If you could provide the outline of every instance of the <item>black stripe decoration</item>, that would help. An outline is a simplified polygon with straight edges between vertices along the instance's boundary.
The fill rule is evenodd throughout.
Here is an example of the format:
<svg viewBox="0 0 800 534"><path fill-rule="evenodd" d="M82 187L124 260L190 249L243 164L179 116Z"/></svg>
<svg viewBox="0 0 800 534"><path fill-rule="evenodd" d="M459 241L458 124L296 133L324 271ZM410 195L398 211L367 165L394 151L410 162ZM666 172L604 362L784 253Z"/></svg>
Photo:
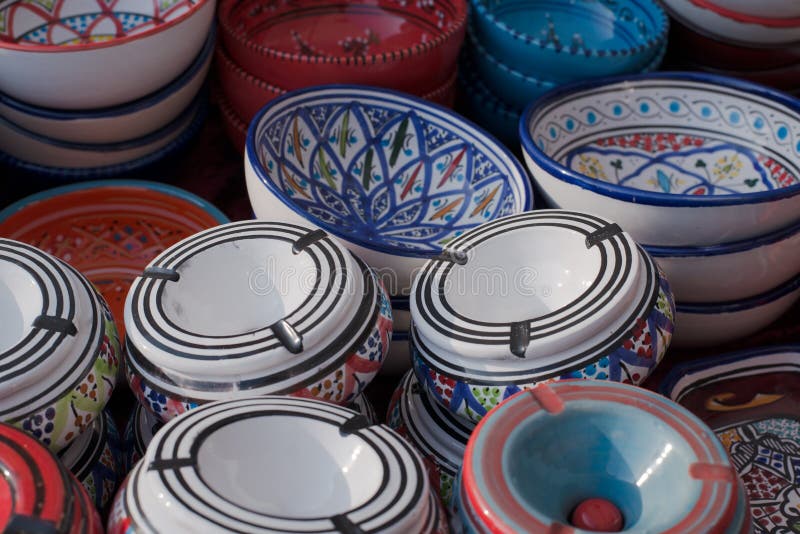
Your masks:
<svg viewBox="0 0 800 534"><path fill-rule="evenodd" d="M616 223L611 223L587 235L585 240L586 248L589 249L603 241L619 235L623 232L620 226Z"/></svg>
<svg viewBox="0 0 800 534"><path fill-rule="evenodd" d="M343 422L339 428L340 435L345 436L355 434L367 427L371 426L371 424L365 416L359 414Z"/></svg>
<svg viewBox="0 0 800 534"><path fill-rule="evenodd" d="M180 275L178 272L172 269L157 266L155 267L149 267L145 269L142 275L143 278L149 278L161 280L165 280L175 282L179 281Z"/></svg>
<svg viewBox="0 0 800 534"><path fill-rule="evenodd" d="M286 320L282 319L270 326L270 328L280 343L290 352L294 354L297 354L303 351L303 338Z"/></svg>
<svg viewBox="0 0 800 534"><path fill-rule="evenodd" d="M516 322L511 324L510 333L510 350L517 358L525 358L525 355L530 342L530 323L526 321L524 322Z"/></svg>
<svg viewBox="0 0 800 534"><path fill-rule="evenodd" d="M187 457L185 458L167 458L157 459L151 462L148 466L148 471L162 471L179 469L183 467L194 467L196 464L196 459L193 457Z"/></svg>
<svg viewBox="0 0 800 534"><path fill-rule="evenodd" d="M20 515L14 514L9 520L2 534L58 534L59 530L53 522L36 517L25 515Z"/></svg>
<svg viewBox="0 0 800 534"><path fill-rule="evenodd" d="M434 261L441 261L458 264L459 265L466 265L468 260L467 253L462 251L455 250L449 249L444 249L441 253L433 258Z"/></svg>
<svg viewBox="0 0 800 534"><path fill-rule="evenodd" d="M330 519L337 531L343 534L365 534L364 530L362 530L359 526L355 524L345 515L340 514L332 517Z"/></svg>
<svg viewBox="0 0 800 534"><path fill-rule="evenodd" d="M39 315L34 319L33 324L34 327L56 332L74 337L78 331L75 325L71 320L59 317L44 315Z"/></svg>
<svg viewBox="0 0 800 534"><path fill-rule="evenodd" d="M317 229L306 234L295 241L292 247L292 252L296 255L301 253L307 248L317 242L327 237L327 233L323 230Z"/></svg>

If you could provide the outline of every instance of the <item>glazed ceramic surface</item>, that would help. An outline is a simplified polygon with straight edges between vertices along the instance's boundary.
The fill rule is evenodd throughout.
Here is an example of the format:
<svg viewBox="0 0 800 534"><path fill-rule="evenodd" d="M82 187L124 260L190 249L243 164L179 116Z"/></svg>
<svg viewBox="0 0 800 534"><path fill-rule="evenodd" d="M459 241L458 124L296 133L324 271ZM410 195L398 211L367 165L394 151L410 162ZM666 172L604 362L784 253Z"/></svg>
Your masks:
<svg viewBox="0 0 800 534"><path fill-rule="evenodd" d="M678 303L676 317L678 327L674 342L674 347L699 347L716 345L751 335L773 322L790 309L800 296L800 276L796 276L786 282L768 291L755 296L737 301L714 303Z"/></svg>
<svg viewBox="0 0 800 534"><path fill-rule="evenodd" d="M105 303L87 279L71 267L50 255L23 243L0 238L0 336L0 379L4 385L0 394L0 420L27 431L54 451L60 450L88 428L104 407L114 388L121 353L115 324Z"/></svg>
<svg viewBox="0 0 800 534"><path fill-rule="evenodd" d="M0 91L30 104L46 108L87 110L119 105L145 96L166 85L190 65L203 46L213 19L216 1L212 0L170 0L146 3L126 0L100 4L94 0L71 0L35 1L11 0L0 6L0 71L14 75L3 76L0 82ZM98 65L102 65L102 76L96 76Z"/></svg>
<svg viewBox="0 0 800 534"><path fill-rule="evenodd" d="M244 153L245 148L248 125L237 113L228 99L221 89L213 92L213 96L221 115L223 127L230 142L239 153Z"/></svg>
<svg viewBox="0 0 800 534"><path fill-rule="evenodd" d="M639 71L652 60L666 41L668 26L667 16L657 2L650 0L580 0L569 2L550 0L523 1L519 0L472 0L474 31L477 38L505 64L525 75L546 74L548 79L558 82Z"/></svg>
<svg viewBox="0 0 800 534"><path fill-rule="evenodd" d="M376 375L387 353L392 327L391 310L388 298L371 270L326 233L290 224L255 220L218 226L178 242L154 259L132 285L125 304L127 369L132 390L142 404L165 421L201 403L257 394L278 393L321 398L339 404L349 403Z"/></svg>
<svg viewBox="0 0 800 534"><path fill-rule="evenodd" d="M800 108L794 99L759 86L720 77L682 73L660 73L624 80L618 79L570 86L554 91L530 106L521 120L520 131L527 165L551 205L589 211L613 218L642 244L670 246L704 246L764 235L795 222L800 199Z"/></svg>
<svg viewBox="0 0 800 534"><path fill-rule="evenodd" d="M618 225L592 215L560 210L541 210L495 220L469 232L450 243L442 259L429 261L415 280L411 298L413 364L420 382L444 405L457 414L476 421L505 398L538 382L570 378L590 378L641 383L662 359L672 338L674 305L667 280L659 272L654 262Z"/></svg>
<svg viewBox="0 0 800 534"><path fill-rule="evenodd" d="M268 396L208 404L171 421L156 434L142 461L134 468L124 489L118 495L109 522L109 533L193 530L200 532L226 532L235 531L282 532L428 532L435 514L422 461L407 442L387 427L371 424L355 412L315 400Z"/></svg>
<svg viewBox="0 0 800 534"><path fill-rule="evenodd" d="M708 427L682 407L654 393L626 385L593 381L566 381L538 387L507 400L476 427L465 452L460 489L462 504L471 509L476 528L467 532L588 532L569 526L569 514L578 503L590 497L607 499L623 512L624 532L652 532L681 534L715 532L735 534L750 531L744 491L723 446L715 438Z"/></svg>
<svg viewBox="0 0 800 534"><path fill-rule="evenodd" d="M762 18L783 19L785 25L790 25L789 19L800 17L800 5L793 2L787 2L783 0L763 0L756 5L747 0L694 0L695 5L705 6L719 10L726 10L738 13L744 15L750 15L754 18Z"/></svg>
<svg viewBox="0 0 800 534"><path fill-rule="evenodd" d="M467 12L465 0L447 0L423 3L382 0L375 2L352 2L334 5L318 0L264 3L254 0L240 2L225 0L220 5L219 16L224 44L234 60L248 72L287 90L328 83L354 83L389 87L424 95L447 82L455 68L456 58L464 36Z"/></svg>
<svg viewBox="0 0 800 534"><path fill-rule="evenodd" d="M800 512L796 507L798 484L795 466L800 464L800 421L797 408L800 379L800 353L797 346L763 348L702 359L674 367L662 384L661 392L692 411L712 428L722 442L747 489L755 534L776 534L796 530L800 522Z"/></svg>
<svg viewBox="0 0 800 534"><path fill-rule="evenodd" d="M154 182L117 180L112 182L89 182L52 189L23 199L0 211L0 235L30 244L71 264L92 282L107 302L117 323L120 338L124 337L124 301L131 283L150 261L165 249L184 238L206 229L228 221L227 217L206 201L182 189Z"/></svg>
<svg viewBox="0 0 800 534"><path fill-rule="evenodd" d="M59 452L59 459L75 476L83 485L95 506L99 510L103 510L111 501L115 494L117 486L122 480L123 471L121 441L112 417L106 410L94 422L90 427L65 449Z"/></svg>
<svg viewBox="0 0 800 534"><path fill-rule="evenodd" d="M248 134L245 173L251 202L256 216L302 223L307 220L341 238L350 249L381 273L385 271L393 276L397 286L388 288L393 296L408 290L412 272L424 263L422 258L438 255L445 244L468 229L495 218L532 208L531 182L515 158L494 139L450 111L406 95L367 87L329 86L293 92L269 103L253 121Z"/></svg>

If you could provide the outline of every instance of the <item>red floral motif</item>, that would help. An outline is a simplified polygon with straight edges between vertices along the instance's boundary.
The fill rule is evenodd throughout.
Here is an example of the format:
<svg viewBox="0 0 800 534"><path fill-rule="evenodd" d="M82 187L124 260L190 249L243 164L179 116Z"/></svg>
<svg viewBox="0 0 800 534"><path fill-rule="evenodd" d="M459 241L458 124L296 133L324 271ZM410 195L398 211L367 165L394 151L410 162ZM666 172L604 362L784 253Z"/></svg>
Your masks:
<svg viewBox="0 0 800 534"><path fill-rule="evenodd" d="M757 153L757 159L770 173L773 180L782 187L787 187L798 183L798 178L793 175L779 163L773 159Z"/></svg>
<svg viewBox="0 0 800 534"><path fill-rule="evenodd" d="M596 144L603 147L611 147L636 148L653 154L671 150L676 152L686 147L701 147L706 142L703 138L687 135L671 133L664 133L650 134L638 133L625 135L609 137L597 140Z"/></svg>
<svg viewBox="0 0 800 534"><path fill-rule="evenodd" d="M448 403L452 398L454 388L456 384L455 380L444 375L438 374L433 369L428 369L429 375L433 383L436 394Z"/></svg>

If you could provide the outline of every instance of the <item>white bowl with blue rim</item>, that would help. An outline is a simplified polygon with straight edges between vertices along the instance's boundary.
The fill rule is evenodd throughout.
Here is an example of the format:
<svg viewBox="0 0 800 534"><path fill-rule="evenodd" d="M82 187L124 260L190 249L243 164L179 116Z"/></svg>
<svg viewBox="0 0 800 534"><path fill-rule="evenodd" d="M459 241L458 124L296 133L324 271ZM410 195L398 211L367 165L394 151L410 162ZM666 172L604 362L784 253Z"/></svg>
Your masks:
<svg viewBox="0 0 800 534"><path fill-rule="evenodd" d="M641 244L665 246L703 246L747 239L767 234L796 222L800 211L800 105L796 99L762 86L719 76L688 73L657 73L581 83L556 89L530 105L520 121L520 134L526 164L550 206L593 212L615 220Z"/></svg>
<svg viewBox="0 0 800 534"><path fill-rule="evenodd" d="M502 62L510 68L526 75L547 74L548 79L560 83L591 77L606 76L640 71L654 58L665 44L669 25L667 15L656 0L621 0L617 1L579 0L568 2L556 0L472 0L472 30L476 38Z"/></svg>
<svg viewBox="0 0 800 534"><path fill-rule="evenodd" d="M79 143L116 143L138 138L158 130L177 118L190 104L202 87L209 69L214 50L214 32L208 35L202 49L189 67L165 86L137 100L106 108L82 110L65 110L36 106L0 92L0 116L25 130L51 139Z"/></svg>
<svg viewBox="0 0 800 534"><path fill-rule="evenodd" d="M36 106L60 109L88 109L115 106L138 99L163 87L188 67L202 48L212 25L216 0L169 0L158 2L123 2L110 7L91 0L58 0L32 3L24 0L9 0L0 5L0 19L6 22L0 28L0 72L5 73L0 80L0 91Z"/></svg>
<svg viewBox="0 0 800 534"><path fill-rule="evenodd" d="M388 90L360 86L332 85L294 91L268 103L252 121L247 138L245 173L250 201L257 217L315 225L338 237L382 276L386 271L398 284L387 288L391 295L407 294L413 273L428 258L437 256L450 240L471 228L498 217L532 209L534 196L528 176L514 156L498 140L451 111L412 96Z"/></svg>
<svg viewBox="0 0 800 534"><path fill-rule="evenodd" d="M730 302L756 296L781 285L800 273L800 221L790 226L763 236L734 242L702 247L670 247L644 246L645 250L653 257L669 279L677 303Z"/></svg>

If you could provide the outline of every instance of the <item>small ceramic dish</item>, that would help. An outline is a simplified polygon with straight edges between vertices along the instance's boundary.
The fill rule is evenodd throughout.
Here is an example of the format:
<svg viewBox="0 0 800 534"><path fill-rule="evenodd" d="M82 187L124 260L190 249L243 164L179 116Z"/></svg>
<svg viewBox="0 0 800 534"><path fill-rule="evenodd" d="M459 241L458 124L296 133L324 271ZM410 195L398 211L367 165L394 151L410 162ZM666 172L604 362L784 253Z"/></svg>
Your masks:
<svg viewBox="0 0 800 534"><path fill-rule="evenodd" d="M748 492L755 534L789 531L800 521L800 515L794 505L797 485L796 475L789 466L800 465L800 419L797 415L800 401L800 346L769 347L706 358L676 365L665 378L660 389L661 393L687 408L712 428L730 456Z"/></svg>
<svg viewBox="0 0 800 534"><path fill-rule="evenodd" d="M0 502L0 530L5 533L44 532L99 534L103 532L101 519L83 487L46 447L26 433L0 422L0 463L3 467L2 492L3 498Z"/></svg>
<svg viewBox="0 0 800 534"><path fill-rule="evenodd" d="M86 182L50 189L22 199L0 211L0 235L32 245L69 263L89 279L106 301L116 321L120 339L124 338L124 302L132 281L158 253L182 239L205 229L228 222L227 217L210 203L183 189L154 182L130 180Z"/></svg>
<svg viewBox="0 0 800 534"><path fill-rule="evenodd" d="M60 110L39 107L0 93L0 116L23 129L47 138L69 142L102 144L122 142L138 138L159 130L177 118L190 104L202 87L211 62L214 45L214 34L210 33L203 48L190 66L179 76L164 87L139 99L113 107L93 110Z"/></svg>
<svg viewBox="0 0 800 534"><path fill-rule="evenodd" d="M665 45L669 27L668 18L658 2L651 0L624 0L611 2L587 0L564 2L556 0L471 0L474 15L472 19L475 37L503 63L512 69L528 75L540 72L553 82L560 83L593 77L599 77L641 71Z"/></svg>
<svg viewBox="0 0 800 534"><path fill-rule="evenodd" d="M404 376L394 393L388 409L387 424L410 442L421 455L425 463L432 485L444 503L451 503L454 480L461 464L467 442L474 427L473 423L463 421L453 415L428 396L425 391L419 384L413 372L409 370Z"/></svg>
<svg viewBox="0 0 800 534"><path fill-rule="evenodd" d="M435 90L447 81L455 68L457 55L464 37L467 14L466 0L443 0L433 3L397 3L392 0L362 1L334 5L318 0L301 0L264 7L258 0L224 0L220 2L219 17L222 40L231 57L246 71L279 87L290 90L313 85L336 83L349 83L381 86L421 94Z"/></svg>
<svg viewBox="0 0 800 534"><path fill-rule="evenodd" d="M88 280L73 268L52 256L21 242L0 238L0 324L0 377L3 387L0 391L0 420L27 431L54 451L59 451L85 431L102 411L114 388L121 354L115 324L105 303Z"/></svg>
<svg viewBox="0 0 800 534"><path fill-rule="evenodd" d="M433 532L435 509L432 505L430 487L421 459L404 439L386 426L369 424L364 417L347 409L319 401L276 396L267 396L211 403L176 418L160 430L118 494L109 521L109 532L124 532L133 524L138 532L176 532L190 529L197 532L227 532L258 529L273 532L384 532L388 533Z"/></svg>
<svg viewBox="0 0 800 534"><path fill-rule="evenodd" d="M530 105L521 119L520 129L525 161L550 206L586 211L613 218L640 243L664 246L702 246L741 240L771 233L796 221L800 203L800 106L795 99L767 88L729 78L689 73L658 73L597 81L557 89Z"/></svg>
<svg viewBox="0 0 800 534"><path fill-rule="evenodd" d="M758 295L736 301L713 303L678 303L676 312L677 334L674 338L674 347L681 348L714 346L748 336L762 329L783 315L800 297L800 274L775 287Z"/></svg>
<svg viewBox="0 0 800 534"><path fill-rule="evenodd" d="M354 252L380 273L389 272L396 285L387 287L391 295L407 295L412 275L429 257L437 256L448 241L470 228L497 217L532 209L533 197L530 181L516 158L495 139L451 111L399 92L356 86L325 86L292 92L269 103L252 122L248 134L244 173L255 216L305 224L311 223L339 237Z"/></svg>
<svg viewBox="0 0 800 534"><path fill-rule="evenodd" d="M570 378L591 378L640 384L663 358L672 337L674 306L669 285L652 260L618 225L596 216L561 210L539 210L497 220L472 230L449 243L442 259L430 260L415 279L411 297L413 366L421 384L442 404L458 415L477 422L500 401L537 383Z"/></svg>
<svg viewBox="0 0 800 534"><path fill-rule="evenodd" d="M761 237L706 247L666 247L644 246L645 250L654 258L667 277L677 302L681 303L704 302L732 302L758 295L778 286L800 273L800 221L788 227Z"/></svg>
<svg viewBox="0 0 800 534"><path fill-rule="evenodd" d="M122 450L120 438L112 416L105 410L100 416L96 418L90 428L83 433L58 454L59 459L74 475L83 485L95 507L99 510L104 510L111 502L115 494L117 486L123 479Z"/></svg>
<svg viewBox="0 0 800 534"><path fill-rule="evenodd" d="M132 390L142 404L164 421L202 403L251 395L278 393L318 398L339 404L347 404L365 388L379 370L387 354L392 328L390 302L373 272L337 241L321 231L286 223L247 221L218 226L180 241L155 258L131 286L125 305L127 373Z"/></svg>
<svg viewBox="0 0 800 534"><path fill-rule="evenodd" d="M515 395L491 412L475 429L466 448L459 485L460 503L474 528L466 528L467 532L571 532L583 534L593 531L654 532L674 534L707 533L743 534L752 531L745 490L721 443L717 441L708 427L684 408L652 392L627 385L594 381L566 381L542 386ZM588 499L602 499L622 515L622 528L582 528L571 520L572 511Z"/></svg>
<svg viewBox="0 0 800 534"><path fill-rule="evenodd" d="M216 5L215 0L168 0L161 2L127 2L116 7L104 6L93 0L58 0L32 3L24 0L13 0L2 3L0 12L0 72L7 74L0 79L0 91L32 105L46 108L84 110L116 106L139 99L165 86L189 66L201 50L210 30Z"/></svg>

